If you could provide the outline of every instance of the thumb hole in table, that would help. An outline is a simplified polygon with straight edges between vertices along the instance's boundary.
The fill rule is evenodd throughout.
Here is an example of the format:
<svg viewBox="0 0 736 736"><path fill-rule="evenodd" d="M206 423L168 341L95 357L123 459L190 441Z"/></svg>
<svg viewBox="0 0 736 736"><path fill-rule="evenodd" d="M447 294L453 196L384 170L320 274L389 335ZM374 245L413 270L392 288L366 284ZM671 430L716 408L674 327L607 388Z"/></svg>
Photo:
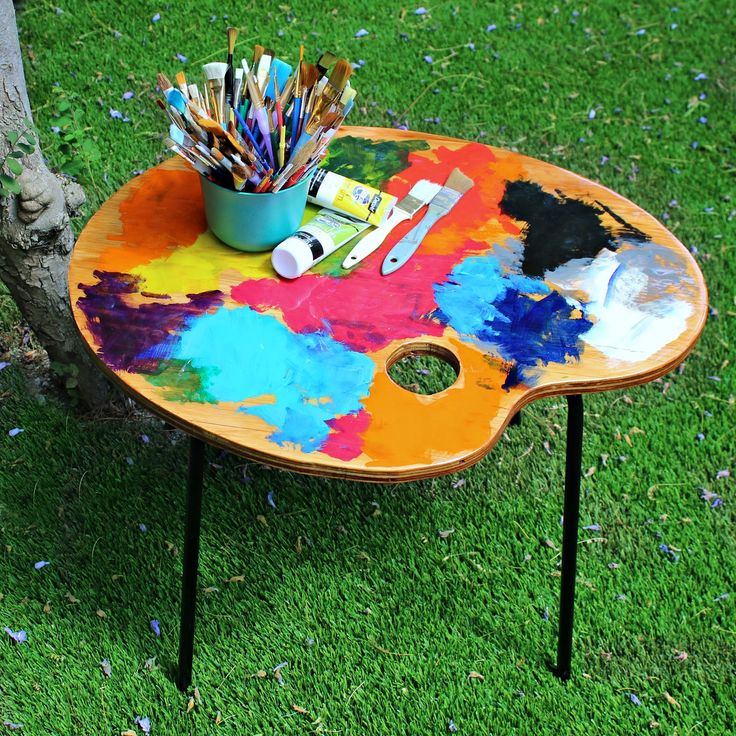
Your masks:
<svg viewBox="0 0 736 736"><path fill-rule="evenodd" d="M460 373L459 359L448 349L432 343L410 343L402 347L391 355L387 362L388 373L393 382L404 389L416 393L427 395L435 394L445 390L455 383Z"/></svg>

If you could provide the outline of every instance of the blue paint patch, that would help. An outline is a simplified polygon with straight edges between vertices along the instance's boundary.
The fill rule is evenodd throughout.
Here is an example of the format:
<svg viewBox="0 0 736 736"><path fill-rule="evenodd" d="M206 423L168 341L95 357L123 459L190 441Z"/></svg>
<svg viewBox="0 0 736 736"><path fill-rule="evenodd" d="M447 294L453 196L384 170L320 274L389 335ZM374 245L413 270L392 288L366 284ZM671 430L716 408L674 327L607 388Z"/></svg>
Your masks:
<svg viewBox="0 0 736 736"><path fill-rule="evenodd" d="M202 376L203 390L219 402L240 402L262 396L267 403L239 408L242 412L260 417L278 429L268 437L279 445L291 443L308 452L318 450L327 439L331 427L326 422L362 409L361 399L368 395L374 372L374 363L369 357L349 349L323 332L300 334L293 333L273 316L260 314L247 306L233 309L221 308L214 312L192 319L175 344L169 346L171 358L184 361Z"/></svg>
<svg viewBox="0 0 736 736"><path fill-rule="evenodd" d="M439 308L434 316L466 338L493 345L502 359L513 363L503 387L508 388L522 381L530 382L534 380L534 368L540 363L558 362L563 363L569 358L579 358L578 337L593 326L587 318L575 318L571 316L573 309L559 293L552 291L542 280L517 274L504 273L497 256L488 254L467 258L455 267L446 281L434 286L435 298Z"/></svg>

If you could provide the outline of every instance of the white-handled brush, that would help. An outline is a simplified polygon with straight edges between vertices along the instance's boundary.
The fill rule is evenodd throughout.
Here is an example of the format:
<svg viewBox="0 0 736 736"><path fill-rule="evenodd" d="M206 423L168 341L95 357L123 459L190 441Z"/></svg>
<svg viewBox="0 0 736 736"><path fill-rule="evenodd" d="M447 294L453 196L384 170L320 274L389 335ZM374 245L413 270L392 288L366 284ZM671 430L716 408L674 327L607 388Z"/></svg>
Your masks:
<svg viewBox="0 0 736 736"><path fill-rule="evenodd" d="M452 171L445 184L433 198L426 213L416 226L397 243L393 247L386 256L382 264L381 271L382 275L389 275L403 266L411 257L435 223L450 212L460 199L474 184L473 180L466 176L460 169L456 168Z"/></svg>
<svg viewBox="0 0 736 736"><path fill-rule="evenodd" d="M395 205L391 213L383 224L373 230L360 240L343 261L342 267L347 269L356 265L376 250L380 246L391 231L401 222L411 219L424 205L428 204L441 189L441 185L424 179L418 182L411 188L410 192Z"/></svg>

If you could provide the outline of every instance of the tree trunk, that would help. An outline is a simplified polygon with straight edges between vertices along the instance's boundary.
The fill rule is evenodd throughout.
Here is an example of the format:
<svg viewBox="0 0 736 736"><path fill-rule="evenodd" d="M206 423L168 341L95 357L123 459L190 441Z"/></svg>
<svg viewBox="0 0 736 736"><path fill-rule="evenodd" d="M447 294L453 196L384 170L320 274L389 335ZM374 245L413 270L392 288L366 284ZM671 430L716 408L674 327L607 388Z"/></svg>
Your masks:
<svg viewBox="0 0 736 736"><path fill-rule="evenodd" d="M108 384L94 365L74 325L68 301L67 278L69 257L75 240L68 218L85 202L80 185L62 179L50 172L43 160L39 146L35 145L33 152L20 159L24 170L16 180L21 189L21 194L0 198L0 278L9 289L24 318L31 327L52 361L65 366L70 375L76 375L81 399L88 408L99 407L108 397ZM12 0L0 0L0 162L11 147L7 132L24 130L24 118L32 120L24 74Z"/></svg>

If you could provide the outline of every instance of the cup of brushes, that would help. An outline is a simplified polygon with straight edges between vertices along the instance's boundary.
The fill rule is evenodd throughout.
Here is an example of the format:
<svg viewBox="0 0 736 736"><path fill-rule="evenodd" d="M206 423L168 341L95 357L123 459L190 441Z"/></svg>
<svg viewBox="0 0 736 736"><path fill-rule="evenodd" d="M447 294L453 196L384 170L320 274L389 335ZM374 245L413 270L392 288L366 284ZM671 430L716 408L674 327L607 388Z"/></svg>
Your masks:
<svg viewBox="0 0 736 736"><path fill-rule="evenodd" d="M165 100L157 102L169 117L170 127L165 142L170 149L185 159L200 175L206 218L213 233L226 244L243 251L261 251L271 249L296 231L303 218L311 175L326 154L328 145L352 107L357 92L350 87L351 63L326 52L315 64L305 63L303 45L299 49L299 59L295 68L275 56L272 50L256 44L252 60L243 58L238 66L233 60L238 29L228 28L228 61L207 63L203 68L202 89L182 72L176 73L176 87L162 73L157 76Z"/></svg>

